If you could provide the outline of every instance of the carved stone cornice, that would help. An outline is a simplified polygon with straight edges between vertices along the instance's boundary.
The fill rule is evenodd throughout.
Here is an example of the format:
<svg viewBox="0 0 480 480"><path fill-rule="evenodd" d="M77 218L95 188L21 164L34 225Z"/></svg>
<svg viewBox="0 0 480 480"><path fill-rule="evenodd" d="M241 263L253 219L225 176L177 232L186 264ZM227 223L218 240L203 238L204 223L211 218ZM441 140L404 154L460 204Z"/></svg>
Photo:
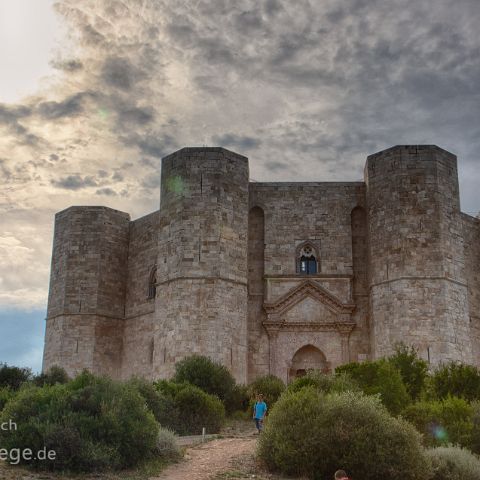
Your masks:
<svg viewBox="0 0 480 480"><path fill-rule="evenodd" d="M269 335L276 335L280 332L297 332L301 331L303 332L326 331L337 331L342 334L350 334L357 325L353 322L328 322L324 323L320 322L289 322L283 321L279 322L275 321L264 321L263 324Z"/></svg>
<svg viewBox="0 0 480 480"><path fill-rule="evenodd" d="M270 303L264 303L264 309L268 315L280 315L287 311L307 297L312 297L324 305L335 314L352 314L355 308L355 304L348 304L344 303L334 295L316 283L310 280L305 280L299 285L295 287L274 302Z"/></svg>

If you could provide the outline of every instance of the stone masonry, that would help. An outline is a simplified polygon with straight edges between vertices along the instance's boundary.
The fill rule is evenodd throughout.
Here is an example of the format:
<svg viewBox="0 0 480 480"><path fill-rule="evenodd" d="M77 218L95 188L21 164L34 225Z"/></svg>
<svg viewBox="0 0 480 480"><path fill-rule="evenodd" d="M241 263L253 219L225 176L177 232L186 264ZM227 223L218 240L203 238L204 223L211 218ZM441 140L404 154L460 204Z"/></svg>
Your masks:
<svg viewBox="0 0 480 480"><path fill-rule="evenodd" d="M436 146L396 146L368 157L364 182L341 182L267 183L249 182L248 158L221 148L184 148L162 159L160 210L132 222L128 214L104 207L70 207L56 215L43 369L60 364L72 375L85 368L123 380L135 375L153 379L170 377L177 361L193 353L206 355L228 367L240 383L271 372L287 382L311 368L330 371L342 363L378 358L390 354L398 341L414 346L431 365L451 360L480 365L480 220L460 212L456 157Z"/></svg>

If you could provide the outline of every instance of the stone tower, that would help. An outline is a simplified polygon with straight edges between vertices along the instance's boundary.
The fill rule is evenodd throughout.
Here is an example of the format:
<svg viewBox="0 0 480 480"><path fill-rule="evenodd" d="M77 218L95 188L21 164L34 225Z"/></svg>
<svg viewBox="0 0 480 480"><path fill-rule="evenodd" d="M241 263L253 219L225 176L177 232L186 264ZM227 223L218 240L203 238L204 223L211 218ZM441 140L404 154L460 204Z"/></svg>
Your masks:
<svg viewBox="0 0 480 480"><path fill-rule="evenodd" d="M105 207L70 207L56 215L49 298L47 314L44 361L44 371L55 365L63 366L69 374L73 374L86 368L97 373L119 378L121 369L126 280L125 276L128 248L130 215Z"/></svg>
<svg viewBox="0 0 480 480"><path fill-rule="evenodd" d="M368 157L365 172L369 224L370 296L372 356L376 358L388 355L397 341L417 347L424 358L435 364L451 360L472 363L472 349L463 242L463 227L460 209L456 156L436 146L423 145L419 146L397 146Z"/></svg>
<svg viewBox="0 0 480 480"><path fill-rule="evenodd" d="M247 367L247 260L249 168L247 158L221 148L184 148L162 159L160 219L157 266L157 290L155 306L156 320L154 334L154 376L165 378L173 373L175 363L186 356L195 353L206 355L228 367L238 381L245 382Z"/></svg>

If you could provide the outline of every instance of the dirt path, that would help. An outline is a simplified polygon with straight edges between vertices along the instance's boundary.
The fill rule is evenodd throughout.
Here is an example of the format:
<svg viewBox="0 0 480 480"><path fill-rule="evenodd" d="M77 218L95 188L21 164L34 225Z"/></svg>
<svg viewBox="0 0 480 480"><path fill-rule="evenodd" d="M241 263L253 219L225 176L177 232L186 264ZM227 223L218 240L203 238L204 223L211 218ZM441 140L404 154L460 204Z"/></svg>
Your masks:
<svg viewBox="0 0 480 480"><path fill-rule="evenodd" d="M159 476L150 480L208 480L216 474L224 472L229 469L233 460L236 458L246 454L253 454L255 449L256 441L256 437L247 437L243 438L230 438L213 440L202 445L188 449L185 455L185 459L178 464L172 465L163 470Z"/></svg>

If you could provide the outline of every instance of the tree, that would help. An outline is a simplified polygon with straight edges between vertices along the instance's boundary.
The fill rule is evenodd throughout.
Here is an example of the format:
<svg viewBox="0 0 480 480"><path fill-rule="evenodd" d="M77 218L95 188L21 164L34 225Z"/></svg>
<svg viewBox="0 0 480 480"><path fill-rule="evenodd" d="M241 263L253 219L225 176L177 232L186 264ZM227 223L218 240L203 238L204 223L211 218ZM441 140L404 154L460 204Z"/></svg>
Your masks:
<svg viewBox="0 0 480 480"><path fill-rule="evenodd" d="M28 368L22 368L13 366L9 366L5 363L0 364L0 387L8 387L14 390L18 390L22 384L31 380L32 378L32 371Z"/></svg>
<svg viewBox="0 0 480 480"><path fill-rule="evenodd" d="M417 400L425 385L428 372L428 366L427 362L419 358L417 350L413 347L409 347L402 343L400 343L395 345L395 354L388 358L389 363L395 367L399 371L408 393L413 400Z"/></svg>

